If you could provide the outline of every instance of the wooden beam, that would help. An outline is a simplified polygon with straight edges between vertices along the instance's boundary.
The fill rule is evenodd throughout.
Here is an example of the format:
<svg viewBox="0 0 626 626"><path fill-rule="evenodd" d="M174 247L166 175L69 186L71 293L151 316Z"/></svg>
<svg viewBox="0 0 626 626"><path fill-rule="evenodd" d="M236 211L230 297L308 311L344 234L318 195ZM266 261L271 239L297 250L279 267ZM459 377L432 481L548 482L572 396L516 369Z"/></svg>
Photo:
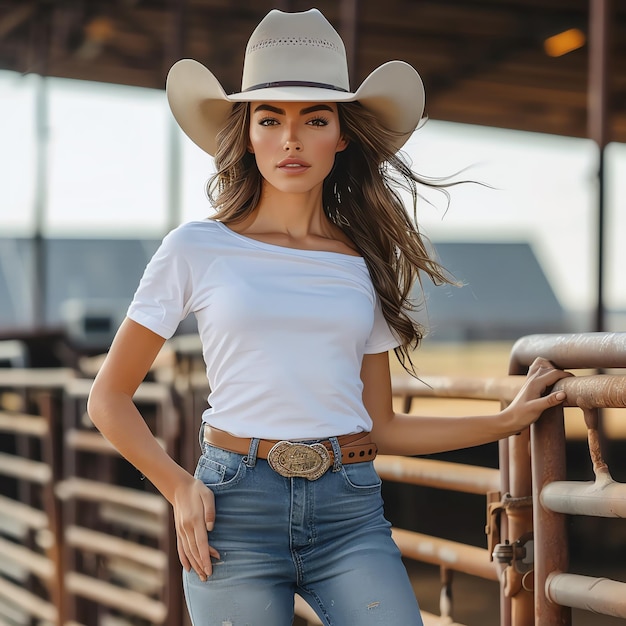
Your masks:
<svg viewBox="0 0 626 626"><path fill-rule="evenodd" d="M0 474L41 484L45 484L50 482L52 475L51 468L45 463L22 458L10 454L0 453Z"/></svg>
<svg viewBox="0 0 626 626"><path fill-rule="evenodd" d="M69 592L120 611L146 619L156 624L163 623L167 616L167 606L163 603L145 596L137 592L75 572L68 572L65 579L66 588Z"/></svg>
<svg viewBox="0 0 626 626"><path fill-rule="evenodd" d="M151 513L155 515L165 515L168 509L167 501L162 496L140 491L135 489L102 483L92 480L77 478L69 478L58 483L55 490L58 497L63 501L74 499L101 502L108 502Z"/></svg>
<svg viewBox="0 0 626 626"><path fill-rule="evenodd" d="M47 622L58 624L58 618L57 611L53 604L28 591L22 587L0 577L0 597L3 597L9 604L17 606L29 615L33 616Z"/></svg>
<svg viewBox="0 0 626 626"><path fill-rule="evenodd" d="M0 537L0 557L10 561L45 581L53 581L55 570L55 565L52 560L21 545Z"/></svg>
<svg viewBox="0 0 626 626"><path fill-rule="evenodd" d="M145 546L114 536L77 526L69 526L65 533L65 539L70 547L84 551L109 556L127 558L141 564L164 572L168 566L167 557L163 551Z"/></svg>
<svg viewBox="0 0 626 626"><path fill-rule="evenodd" d="M49 521L45 512L25 504L2 495L0 495L0 516L8 518L29 528L35 530L42 530L49 527Z"/></svg>
<svg viewBox="0 0 626 626"><path fill-rule="evenodd" d="M0 431L10 433L26 435L37 437L42 437L48 433L48 427L44 417L4 411L0 411Z"/></svg>

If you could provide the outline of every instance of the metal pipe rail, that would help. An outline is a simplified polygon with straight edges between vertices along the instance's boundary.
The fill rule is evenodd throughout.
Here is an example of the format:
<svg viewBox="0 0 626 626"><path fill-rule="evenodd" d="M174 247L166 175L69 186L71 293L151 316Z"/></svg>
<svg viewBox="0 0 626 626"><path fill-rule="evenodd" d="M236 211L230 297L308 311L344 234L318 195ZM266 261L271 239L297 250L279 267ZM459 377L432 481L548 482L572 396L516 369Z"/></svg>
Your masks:
<svg viewBox="0 0 626 626"><path fill-rule="evenodd" d="M393 528L392 533L394 540L405 557L427 563L438 565L447 569L465 573L488 580L498 581L499 577L488 550L407 530L397 528Z"/></svg>
<svg viewBox="0 0 626 626"><path fill-rule="evenodd" d="M547 578L545 588L546 597L553 603L616 617L626 618L626 583L616 581L604 578L597 578L572 574L551 572Z"/></svg>
<svg viewBox="0 0 626 626"><path fill-rule="evenodd" d="M603 458L599 433L599 410L605 408L626 408L626 376L595 375L560 380L555 387L564 389L568 395L565 406L581 408L587 429L589 450L595 476L595 482L567 481L566 473L565 439L563 408L559 407L546 411L530 429L531 463L516 469L520 475L529 469L532 479L534 543L535 587L531 618L525 621L513 621L514 626L533 624L540 626L570 626L572 622L571 609L578 608L613 616L626 617L626 584L601 577L590 577L569 573L569 548L566 530L566 515L587 515L603 517L626 517L626 486L613 480ZM626 333L583 333L567 335L534 335L520 339L512 349L510 368L512 374L522 374L536 356L544 356L563 369L613 369L626 368ZM521 600L527 605L528 594Z"/></svg>
<svg viewBox="0 0 626 626"><path fill-rule="evenodd" d="M393 380L394 394L404 396L404 410L409 411L414 397L459 398L482 400L500 400L504 406L513 399L523 381L527 368L538 355L548 358L560 367L580 369L617 368L626 366L626 333L590 333L574 335L535 335L523 338L516 343L511 354L510 377L493 379L433 377L420 380L398 377ZM603 474L601 469L596 469L599 479L590 484L562 484L548 485L541 498L556 508L563 508L563 499L567 499L570 513L621 516L624 508L624 487ZM560 381L555 388L563 388L569 397L563 406L580 408L584 411L593 408L620 408L626 406L626 377L601 375L577 377ZM532 496L528 432L500 442L502 492L519 501L529 501ZM505 571L502 578L502 626L523 626L535 624L535 610L532 593L527 591L525 581L528 571L519 571L513 562ZM502 523L503 538L514 544L524 537L532 536L533 526L532 507L521 507L517 510L507 509ZM447 476L443 482L436 479L436 472L429 477L427 471L422 477L426 483L443 489L452 476ZM589 428L590 451L599 451L598 429ZM394 468L385 468L382 459L380 465L389 472L384 478L393 479L393 473L400 471L397 461ZM425 471L416 469L402 471L404 481L421 484L410 479L411 473ZM559 430L563 448L565 444L564 431ZM586 414L588 426L594 419Z"/></svg>
<svg viewBox="0 0 626 626"><path fill-rule="evenodd" d="M399 482L480 495L485 495L499 490L499 470L490 468L435 460L389 455L379 455L374 462L379 476L384 480Z"/></svg>
<svg viewBox="0 0 626 626"><path fill-rule="evenodd" d="M530 335L520 338L514 345L511 351L510 368L510 374L516 374L523 373L524 369L528 367L538 355L550 360L558 367L564 369L571 369L622 368L626 367L626 333L599 333L549 334L542 334Z"/></svg>
<svg viewBox="0 0 626 626"><path fill-rule="evenodd" d="M540 495L540 501L543 507L555 512L573 515L579 515L626 518L626 484L614 482L608 475L606 479L593 482L586 482L556 481L546 485Z"/></svg>
<svg viewBox="0 0 626 626"><path fill-rule="evenodd" d="M525 376L480 377L462 376L427 376L416 379L406 374L392 376L392 383L393 395L404 399L404 411L409 412L411 408L413 399L418 397L429 398L445 398L459 400L480 400L495 401L508 404L513 400L525 380Z"/></svg>
<svg viewBox="0 0 626 626"><path fill-rule="evenodd" d="M582 411L588 430L589 450L597 480L590 483L567 481L565 474L565 438L562 407L548 411L527 431L500 443L500 470L427 459L380 455L375 462L381 479L487 496L488 505L487 529L489 537L487 550L394 527L393 536L405 557L440 566L442 575L441 619L425 613L425 623L452 623L451 587L453 570L463 572L490 580L500 580L502 594L501 626L568 626L571 622L571 606L626 618L626 584L604 578L591 578L567 572L568 548L565 542L565 516L576 514L626 518L626 486L613 480L603 459L598 430L598 410L604 408L626 408L626 375L603 374L567 378L554 385L567 393L566 407L577 407ZM407 412L415 398L493 401L505 406L514 398L525 379L526 369L536 356L545 356L561 368L588 369L626 368L626 333L592 333L575 335L535 335L517 341L511 354L510 375L497 378L471 377L425 377L421 381L406 377L393 377L393 396L402 398ZM68 400L85 395L89 382L76 379L68 372L9 372L4 381L5 388L25 384L26 378L32 386L62 385ZM179 424L169 413L156 421L169 442L185 433L185 421L193 422L197 414L185 410ZM508 567L492 561L492 549L495 542L511 550L512 562ZM90 450L111 456L90 440L85 443ZM77 484L66 481L58 486L57 496L63 495L63 489ZM535 593L524 584L534 573ZM521 556L521 548L527 548L535 557ZM167 392L162 399L170 407ZM305 611L298 602L296 612ZM520 563L527 568L519 572ZM75 582L84 591L81 581Z"/></svg>

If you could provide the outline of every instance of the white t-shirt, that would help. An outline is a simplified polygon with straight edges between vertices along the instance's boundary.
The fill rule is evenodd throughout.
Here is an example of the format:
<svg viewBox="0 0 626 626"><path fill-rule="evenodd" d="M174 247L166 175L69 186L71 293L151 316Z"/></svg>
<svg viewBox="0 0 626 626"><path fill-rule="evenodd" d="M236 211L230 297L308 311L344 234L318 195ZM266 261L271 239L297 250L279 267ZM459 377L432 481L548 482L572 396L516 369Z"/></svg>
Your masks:
<svg viewBox="0 0 626 626"><path fill-rule="evenodd" d="M311 439L371 430L371 420L362 402L361 366L363 354L384 352L399 345L383 316L364 258L340 253L294 249L261 242L236 233L220 222L210 220L187 223L169 233L147 266L127 316L165 338L172 336L181 320L193 311L197 319L210 388L209 407L202 419L213 426L239 436L272 439Z"/></svg>

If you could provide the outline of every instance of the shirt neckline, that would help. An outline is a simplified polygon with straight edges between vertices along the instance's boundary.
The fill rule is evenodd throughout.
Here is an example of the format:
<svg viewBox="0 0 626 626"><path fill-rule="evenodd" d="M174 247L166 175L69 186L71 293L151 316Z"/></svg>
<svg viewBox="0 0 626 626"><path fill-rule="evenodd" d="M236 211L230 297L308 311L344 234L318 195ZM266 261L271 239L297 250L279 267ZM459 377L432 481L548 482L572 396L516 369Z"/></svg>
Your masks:
<svg viewBox="0 0 626 626"><path fill-rule="evenodd" d="M263 249L281 252L287 254L292 254L296 256L312 256L318 258L337 258L346 259L360 263L364 263L364 259L362 256L352 255L344 253L331 251L295 248L264 242L241 234L233 230L223 223L217 220L210 220L215 223L225 232L235 238L251 246Z"/></svg>

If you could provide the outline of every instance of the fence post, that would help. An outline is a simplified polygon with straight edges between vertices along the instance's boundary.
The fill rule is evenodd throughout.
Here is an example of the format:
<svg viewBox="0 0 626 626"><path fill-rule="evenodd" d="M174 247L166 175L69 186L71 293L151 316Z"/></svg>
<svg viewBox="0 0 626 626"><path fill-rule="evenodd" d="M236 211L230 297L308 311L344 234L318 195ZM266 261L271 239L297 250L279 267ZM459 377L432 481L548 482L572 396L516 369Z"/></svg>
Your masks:
<svg viewBox="0 0 626 626"><path fill-rule="evenodd" d="M567 572L569 565L569 558L566 522L566 516L546 509L541 503L540 495L545 485L557 481L565 480L566 474L566 459L564 417L562 407L555 407L543 413L540 419L531 426L531 448L533 491L534 551L536 556L534 564L535 606L536 626L570 625L572 619L571 608L552 603L547 598L544 590L547 577L552 572Z"/></svg>

